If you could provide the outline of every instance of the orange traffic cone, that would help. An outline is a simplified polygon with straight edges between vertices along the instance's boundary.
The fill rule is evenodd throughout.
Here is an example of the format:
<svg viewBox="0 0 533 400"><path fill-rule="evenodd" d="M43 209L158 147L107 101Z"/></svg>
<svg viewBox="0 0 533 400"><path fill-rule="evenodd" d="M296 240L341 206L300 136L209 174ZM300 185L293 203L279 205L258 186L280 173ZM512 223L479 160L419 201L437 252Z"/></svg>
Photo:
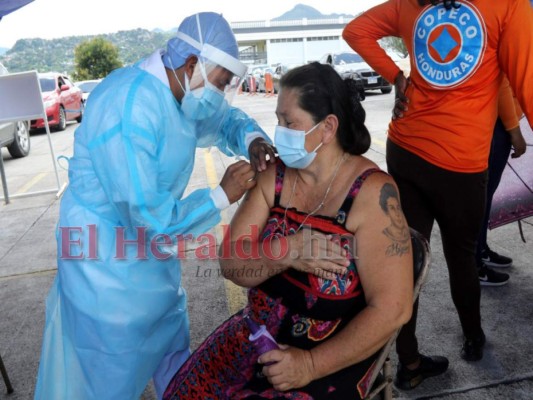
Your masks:
<svg viewBox="0 0 533 400"><path fill-rule="evenodd" d="M265 80L265 97L270 97L275 96L274 89L272 74L269 72L268 72L264 74Z"/></svg>

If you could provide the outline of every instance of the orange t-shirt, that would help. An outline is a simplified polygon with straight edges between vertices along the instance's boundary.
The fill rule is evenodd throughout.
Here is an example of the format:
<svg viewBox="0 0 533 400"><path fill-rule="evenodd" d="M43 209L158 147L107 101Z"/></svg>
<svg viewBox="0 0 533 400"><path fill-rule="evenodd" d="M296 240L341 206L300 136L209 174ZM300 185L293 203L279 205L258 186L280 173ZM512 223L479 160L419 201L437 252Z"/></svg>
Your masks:
<svg viewBox="0 0 533 400"><path fill-rule="evenodd" d="M389 126L389 137L395 143L435 165L451 171L470 173L481 172L487 168L492 133L498 113L498 93L503 71L508 77L515 94L529 120L533 122L533 13L529 0L488 0L458 1L462 6L458 9L445 10L442 4L420 6L417 0L390 0L369 10L348 24L343 33L344 40L378 72L392 83L400 70L376 41L386 36L402 37L411 57L410 84L405 92L410 101L404 117L392 121Z"/></svg>

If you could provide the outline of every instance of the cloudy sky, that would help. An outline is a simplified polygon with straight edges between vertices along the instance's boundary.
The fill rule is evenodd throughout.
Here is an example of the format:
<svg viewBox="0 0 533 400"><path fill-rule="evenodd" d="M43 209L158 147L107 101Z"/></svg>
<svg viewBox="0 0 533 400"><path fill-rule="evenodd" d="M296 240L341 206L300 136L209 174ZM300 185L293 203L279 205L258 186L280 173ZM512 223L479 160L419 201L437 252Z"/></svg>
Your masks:
<svg viewBox="0 0 533 400"><path fill-rule="evenodd" d="M385 0L268 0L264 1L252 0L151 0L147 1L135 0L34 0L33 2L5 17L0 22L0 47L11 48L18 39L38 37L48 39L74 35L91 35L140 28L151 29L160 28L166 30L177 27L183 18L191 14L202 11L212 11L221 12L229 22L263 20L274 18L293 8L296 4L304 4L315 8L323 14L338 13L356 14L384 1Z"/></svg>

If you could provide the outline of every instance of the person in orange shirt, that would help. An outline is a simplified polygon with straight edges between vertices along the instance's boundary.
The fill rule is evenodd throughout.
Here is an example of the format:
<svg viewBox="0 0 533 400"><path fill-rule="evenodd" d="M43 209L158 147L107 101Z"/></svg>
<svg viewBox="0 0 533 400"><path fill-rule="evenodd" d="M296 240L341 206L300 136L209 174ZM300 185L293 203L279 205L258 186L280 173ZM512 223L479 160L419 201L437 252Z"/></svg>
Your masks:
<svg viewBox="0 0 533 400"><path fill-rule="evenodd" d="M345 27L343 37L375 70L395 85L396 90L393 117L388 129L387 156L388 171L398 184L404 213L410 226L429 238L435 221L439 224L445 258L448 267L452 299L457 310L464 337L460 355L468 362L482 359L485 340L480 317L480 286L475 256L477 239L482 223L486 193L488 159L492 134L498 110L498 92L504 71L528 119L533 122L533 38L530 28L533 24L533 14L529 0L443 0L389 0L358 16ZM412 389L426 378L446 372L448 361L445 357L420 355L416 334L417 303L411 319L403 328L396 343L399 361L396 383L401 389ZM378 40L387 36L402 37L411 57L411 72L409 80L379 45Z"/></svg>
<svg viewBox="0 0 533 400"><path fill-rule="evenodd" d="M476 254L476 260L479 271L479 280L481 286L498 286L505 285L509 279L509 274L496 271L489 267L505 268L512 265L513 260L490 249L487 242L487 232L493 197L499 184L508 159L513 148L512 158L517 158L524 154L527 148L526 142L521 132L519 120L522 115L522 111L514 96L508 80L505 76L500 87L498 102L498 119L494 128L489 158L489 167L487 189L487 198L482 227L478 238Z"/></svg>

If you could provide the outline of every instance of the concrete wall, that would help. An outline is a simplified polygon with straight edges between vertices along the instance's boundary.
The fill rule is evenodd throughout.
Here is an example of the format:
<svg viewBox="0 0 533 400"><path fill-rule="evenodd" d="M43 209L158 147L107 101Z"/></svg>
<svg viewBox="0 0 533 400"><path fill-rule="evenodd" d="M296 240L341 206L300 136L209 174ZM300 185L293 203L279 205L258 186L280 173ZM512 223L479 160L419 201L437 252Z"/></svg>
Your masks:
<svg viewBox="0 0 533 400"><path fill-rule="evenodd" d="M339 37L322 37L304 38L288 40L267 40L266 50L267 56L267 63L270 65L280 63L289 65L294 64L304 64L313 61L318 61L325 53L350 50L349 46Z"/></svg>
<svg viewBox="0 0 533 400"><path fill-rule="evenodd" d="M286 42L267 41L267 57L269 65L280 63L285 64L301 64L305 58L304 41Z"/></svg>
<svg viewBox="0 0 533 400"><path fill-rule="evenodd" d="M325 53L342 51L350 49L342 37L338 37L334 40L329 37L319 38L321 37L315 37L313 38L308 38L306 44L306 62L313 61L318 61Z"/></svg>
<svg viewBox="0 0 533 400"><path fill-rule="evenodd" d="M240 47L253 47L258 58L261 58L261 64L266 57L266 63L270 65L280 63L289 65L302 64L320 59L324 53L348 50L349 47L342 38L342 31L349 19L338 19L279 21L254 21L231 24ZM250 52L245 62L250 63Z"/></svg>

